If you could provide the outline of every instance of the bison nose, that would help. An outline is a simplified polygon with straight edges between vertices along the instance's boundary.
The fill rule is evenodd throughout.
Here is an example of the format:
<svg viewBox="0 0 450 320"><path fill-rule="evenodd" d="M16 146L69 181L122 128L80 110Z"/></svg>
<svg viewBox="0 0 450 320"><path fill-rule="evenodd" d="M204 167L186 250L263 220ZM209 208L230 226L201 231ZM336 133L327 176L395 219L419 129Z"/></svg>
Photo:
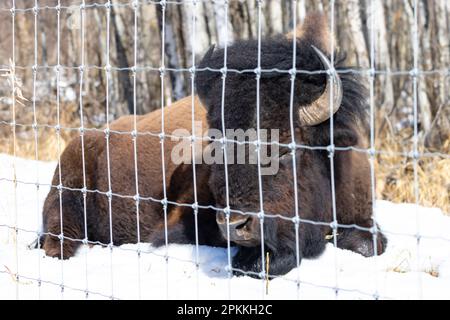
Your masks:
<svg viewBox="0 0 450 320"><path fill-rule="evenodd" d="M256 239L256 233L252 230L253 222L253 217L244 215L236 214L238 215L230 215L229 224L229 233L230 241L236 242L237 244L246 245L251 245ZM216 216L216 220L220 230L223 236L227 239L228 237L228 232L227 221L226 217L223 212L218 212Z"/></svg>

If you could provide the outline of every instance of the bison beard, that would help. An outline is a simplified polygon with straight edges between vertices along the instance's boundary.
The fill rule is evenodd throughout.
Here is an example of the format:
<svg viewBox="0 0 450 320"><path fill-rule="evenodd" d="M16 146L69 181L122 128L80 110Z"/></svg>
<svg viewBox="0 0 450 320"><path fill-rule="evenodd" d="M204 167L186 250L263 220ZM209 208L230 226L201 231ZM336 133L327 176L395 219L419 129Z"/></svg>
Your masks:
<svg viewBox="0 0 450 320"><path fill-rule="evenodd" d="M195 222L192 207L173 203L194 204L192 166L187 164L177 165L170 161L170 153L176 143L166 138L164 151L169 203L165 210L162 202L141 199L137 208L135 199L136 189L133 142L131 135L110 133L108 154L104 133L87 131L84 135L84 160L80 138L74 139L67 147L61 156L60 168L56 169L52 184L61 188L52 188L44 203L43 215L44 233L41 242L47 255L62 258L71 258L83 240L115 245L137 242L137 210L139 210L140 240L157 246L165 244L165 212L167 212L168 242L196 244ZM280 170L275 176L262 176L263 204L265 214L279 214L289 219L264 217L264 239L259 232L260 222L255 216L230 214L234 234L231 241L238 246L238 252L233 258L233 268L251 272L249 276L257 276L262 270L261 241L270 255L270 275L284 275L297 265L297 258L312 258L322 254L330 231L330 226L299 222L297 235L294 223L290 220L297 209L300 217L315 222L332 223L331 173L328 152L321 150L296 149L296 159L298 208L294 207L293 171L291 158L280 159ZM334 152L334 163L337 219L339 223L369 228L373 227L369 161L366 154L348 150ZM334 117L334 145L339 146L354 146L367 149L366 92L359 78L351 73L340 74L342 85L342 102ZM260 82L260 128L279 129L282 143L289 143L289 123L290 75L286 73L262 72ZM233 129L256 128L256 82L253 73L229 73L226 78L225 103L225 127ZM161 147L159 138L151 135L139 135L136 142L137 148L138 185L140 197L163 199ZM296 70L325 70L324 61L314 47L324 52L328 42L325 17L312 15L307 17L297 42ZM228 165L230 207L245 212L259 212L258 174L255 165ZM221 73L199 70L196 74L196 85L202 103L195 97L195 120L207 121L210 128L221 128L221 107L222 85ZM191 97L187 97L168 107L137 118L137 132L159 132L161 128L161 112L165 113L165 132L171 132L180 128L191 129ZM196 165L197 199L199 206L226 207L224 167L220 164L206 165ZM296 75L294 91L294 105L304 110L295 114L300 116L310 112L315 120L320 118L315 110L327 89L327 77L323 74L301 74ZM386 241L384 235L347 227L338 229L337 246L369 256L374 254L374 235L379 254L384 251ZM261 41L261 68L288 70L292 68L292 39L281 37ZM198 209L198 244L226 247L227 243L223 235L223 212L206 209ZM326 146L330 143L329 120L314 123L295 118L295 140L297 144L313 146ZM231 69L256 69L258 44L255 40L237 42L228 48L227 67ZM223 68L224 51L211 49L198 67ZM130 132L134 130L134 117L127 116L110 123L111 130ZM83 159L85 163L85 181L83 181ZM82 191L85 186L87 191L85 200ZM297 244L301 256L297 257Z"/></svg>

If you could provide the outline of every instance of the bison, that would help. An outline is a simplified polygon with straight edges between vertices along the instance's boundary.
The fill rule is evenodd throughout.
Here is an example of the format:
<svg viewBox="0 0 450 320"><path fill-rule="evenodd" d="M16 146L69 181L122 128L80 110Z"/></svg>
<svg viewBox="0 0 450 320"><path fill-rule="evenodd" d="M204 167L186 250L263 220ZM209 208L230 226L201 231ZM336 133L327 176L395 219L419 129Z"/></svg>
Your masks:
<svg viewBox="0 0 450 320"><path fill-rule="evenodd" d="M309 71L330 69L329 50L330 37L325 17L315 14L307 17L296 38L281 36L263 40L259 43L255 40L238 41L227 48L227 69L255 70L258 62L258 47L261 51L259 79L259 98L258 103L255 73L223 71L225 50L211 48L201 61L195 80L198 97L187 97L168 107L137 118L135 132L133 116L123 117L112 123L108 132L85 132L82 139L75 139L66 147L54 176L51 190L44 204L42 245L47 255L62 258L72 257L83 240L115 245L148 241L157 247L167 242L226 246L229 240L239 248L232 260L233 272L260 276L263 269L261 244L270 256L270 275L283 275L298 264L302 258L315 258L323 252L333 225L332 169L335 185L335 210L338 224L336 245L368 256L383 253L387 240L373 223L370 169L367 155L348 148L287 148L293 131L296 145L325 146L330 144L330 115L328 103L331 86L326 73L298 72L293 85L294 128L290 128L291 82L292 73L279 73L273 69L288 70L293 68L293 41L296 41L295 69ZM188 163L176 165L169 155L177 142L154 133L161 132L161 112L164 112L165 133L180 128L191 130L192 118L203 121L203 130L210 128L252 129L257 127L257 103L259 107L259 128L280 131L281 156L273 158L280 164L276 174L261 176L255 164L196 164L195 168L197 192L193 188L193 165ZM333 73L334 113L334 146L367 148L367 93L358 75L350 73ZM344 68L344 59L336 59L336 70ZM244 143L246 152L251 153L254 143ZM329 153L333 153L334 167L330 166ZM196 111L191 115L191 100ZM294 189L294 171L298 185Z"/></svg>

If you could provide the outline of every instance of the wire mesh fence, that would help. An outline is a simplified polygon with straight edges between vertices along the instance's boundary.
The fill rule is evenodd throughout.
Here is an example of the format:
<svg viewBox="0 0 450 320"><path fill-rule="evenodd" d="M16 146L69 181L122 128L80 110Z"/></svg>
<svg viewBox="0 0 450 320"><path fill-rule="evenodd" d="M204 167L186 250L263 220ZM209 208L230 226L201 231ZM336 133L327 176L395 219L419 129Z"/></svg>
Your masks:
<svg viewBox="0 0 450 320"><path fill-rule="evenodd" d="M336 252L334 263L334 286L325 286L302 279L300 266L302 259L301 225L309 225L331 229L328 240L338 247L339 235L347 230L356 230L370 234L374 255L378 255L380 243L376 204L377 156L400 156L412 162L414 200L416 207L416 232L401 234L417 239L417 264L420 260L420 242L424 239L450 241L449 237L431 236L420 233L422 222L418 211L421 193L419 175L421 159L450 159L450 154L437 150L420 149L420 83L428 77L439 76L447 82L450 75L449 66L425 70L421 68L419 46L420 37L419 18L421 2L415 0L411 2L412 15L411 52L413 65L408 69L377 68L377 3L363 0L367 10L368 66L355 68L336 68L338 47L336 40L336 0L327 1L329 33L325 49L329 54L330 66L320 70L298 70L298 41L291 41L292 61L289 69L264 68L264 37L266 1L254 1L254 36L257 52L255 69L229 68L228 50L232 50L230 24L229 7L234 1L115 1L95 2L91 1L43 3L37 0L18 4L12 0L0 7L3 16L9 16L11 28L9 64L2 64L0 68L10 88L7 104L9 116L0 120L0 126L9 130L13 158L11 172L0 178L13 192L13 219L0 225L11 232L15 246L15 267L0 272L15 277L16 297L20 298L22 280L59 287L62 298L67 290L80 291L87 297L121 298L114 284L116 264L113 253L117 250L132 252L135 260L137 298L141 298L144 284L141 278L143 255L160 255L165 261L165 297L169 298L170 265L184 259L169 254L173 226L171 210L188 209L194 220L192 227L194 251L193 260L187 260L195 266L196 297L201 290L200 269L201 221L200 210L208 210L211 214L222 213L225 220L226 258L226 275L228 279L228 297L233 298L231 279L238 274L252 276L261 280L261 297L265 298L268 280L281 277L295 285L296 293L292 298L300 298L303 286L325 287L334 293L337 299L345 291L356 292L370 298L390 298L378 292L376 259L374 269L375 288L371 293L340 286L338 257ZM412 114L412 145L401 151L384 150L377 146L377 97L376 80L380 78L408 77L412 84L411 106ZM340 201L336 188L342 173L336 173L336 154L349 151L366 156L369 160L370 185L371 225L340 222L336 203ZM336 83L341 75L358 75L368 81L369 128L367 145L338 146L335 142ZM325 144L311 145L298 140L296 87L300 76L326 76L329 89L327 99L329 141ZM67 271L67 260L60 260L60 282L55 282L41 276L43 257L39 250L37 254L37 277L20 273L19 238L22 234L36 234L36 249L42 249L41 237L53 237L60 245L54 256L65 257L67 242L79 243L86 250L80 250L84 263L78 274L82 280L77 288L66 284L72 273ZM299 181L304 177L296 170L302 162L298 150L325 153L328 164L331 219L319 220L301 217L301 195L304 190ZM142 102L138 89L143 89L139 76L151 73L159 76L159 97L153 97L161 109L174 108L167 97L168 87L176 97L175 79L170 74L184 74L188 95L183 116L191 121L186 134L170 132L172 118L165 112L153 113L152 120L159 126L158 130L140 130ZM278 74L289 78L289 107L288 140L266 142L262 137L261 112L261 80L268 74ZM251 75L255 84L254 140L228 139L226 118L230 79L234 75ZM263 178L262 147L286 148L292 170L290 181L293 212L267 209ZM40 180L39 165L35 170L35 176L25 180L17 178L18 143L20 130L31 130L35 161L41 160L39 139L41 131L55 136L57 169L52 183ZM227 147L246 146L256 153L256 194L255 207L251 209L241 208L232 202L229 173L230 161ZM37 221L41 221L43 203L39 201L42 186L57 191L57 204L59 233L42 229L40 224L34 229L22 227L18 221L22 212L19 208L20 196L17 191L19 185L35 186L37 196L35 207ZM204 134L197 125L198 107L196 81L200 74L209 72L221 76L220 113L220 138ZM295 236L292 254L295 258L296 278L292 279L270 273L273 258L268 254L272 249L266 245L267 220L290 222ZM223 174L222 203L201 203L199 191L206 182L201 180L196 156L204 144L218 144L223 151ZM255 219L261 240L258 244L258 270L245 270L233 264L234 256L230 226L235 215ZM198 35L199 9L204 10L204 3L213 4L223 47L223 64L220 68L200 67L198 52L202 52ZM173 141L185 141L189 145L192 164L188 176L192 202L171 199L171 180L174 174L173 164L168 164ZM169 8L182 6L188 13L189 38L183 42L190 49L185 68L173 64L170 45L165 40L174 34L173 25L166 23ZM159 36L161 40L159 65L147 65L141 55L141 27L139 22L148 6L157 11L161 26ZM92 289L89 282L90 262L88 250L91 245L98 245L109 249L110 288L104 291ZM113 231L115 203L119 198L133 207L134 217L134 248L118 245ZM113 65L111 58L113 37L117 47L117 27L114 21L114 9L127 9L126 14L131 16L130 25L122 24L132 46L129 66ZM88 29L86 18L88 10L98 10L104 13L103 37L104 47L97 50L103 65L89 64L87 59ZM142 179L153 179L142 165L140 154L148 151L140 141L157 140L160 146L159 165L155 182L160 184L161 193L145 194L142 190ZM94 81L91 71L103 78L105 100L100 103L105 112L99 127L86 125L86 102L89 98L88 83ZM55 65L39 64L40 48L40 15L56 15ZM39 122L38 91L40 74L55 78L55 124ZM65 166L63 134L69 132L78 135L80 154L78 186L64 184ZM114 73L125 73L129 81L129 127L114 126L117 87L112 80ZM81 195L82 220L79 238L64 232L67 206L63 195L70 192ZM62 59L62 30L67 27L67 12L76 12L69 22L78 29L78 64L63 64ZM74 74L75 82L67 87L74 87L79 126L67 126L62 123L64 99L62 91L67 71ZM91 188L90 160L98 155L91 142L90 134L99 136L104 142L105 168L97 168L105 175L104 188ZM98 241L91 238L89 215L92 196L105 199L102 205L107 232ZM16 24L20 15L35 29L27 48L33 48L31 65L17 65L22 47L15 43L22 35ZM150 238L146 229L146 214L156 204L162 219L162 238L158 240L164 251L158 251L147 244ZM112 157L110 149L117 137L125 137L131 154L124 156L130 162L124 175L115 176L117 156ZM304 1L290 1L292 40L302 36L302 29L293 28L304 20ZM22 71L32 73L30 109L17 109L25 100L19 75ZM118 177L132 181L130 190L114 191ZM29 113L31 121L22 123L18 120L24 111ZM417 290L420 298L423 274L417 274ZM444 102L442 109L449 108Z"/></svg>

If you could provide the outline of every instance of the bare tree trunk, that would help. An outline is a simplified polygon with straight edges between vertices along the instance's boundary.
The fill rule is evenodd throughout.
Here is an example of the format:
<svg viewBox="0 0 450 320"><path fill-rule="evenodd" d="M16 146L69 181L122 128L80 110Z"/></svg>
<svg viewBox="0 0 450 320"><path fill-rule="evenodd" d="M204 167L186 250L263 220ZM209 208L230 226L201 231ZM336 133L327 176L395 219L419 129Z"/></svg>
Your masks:
<svg viewBox="0 0 450 320"><path fill-rule="evenodd" d="M274 0L269 0L266 4L266 20L268 27L268 35L272 35L277 33L281 33L283 29L282 4L278 1Z"/></svg>
<svg viewBox="0 0 450 320"><path fill-rule="evenodd" d="M212 42L212 33L210 25L210 19L208 14L212 11L211 10L209 6L210 4L206 2L203 2L202 5L202 14L204 26L204 30L205 30L207 36L208 42L207 47L211 46Z"/></svg>
<svg viewBox="0 0 450 320"><path fill-rule="evenodd" d="M418 38L419 64L418 68L424 70L432 68L433 64L430 47L430 35L428 29L430 25L429 16L426 11L428 11L425 3L419 0L418 5ZM419 116L421 129L428 133L431 125L432 118L430 101L427 94L427 89L426 78L420 77L418 79L418 99L420 110Z"/></svg>
<svg viewBox="0 0 450 320"><path fill-rule="evenodd" d="M271 11L272 5L272 1L274 0L267 0L263 3L265 4L264 12L264 16L266 23L266 33L268 36L272 36L274 33L274 29L272 17L272 9Z"/></svg>
<svg viewBox="0 0 450 320"><path fill-rule="evenodd" d="M324 8L324 6L322 2L322 0L319 0L315 1L308 1L305 3L307 12L312 11L319 11L324 12L328 14L328 12L327 8ZM338 1L336 4L342 4L342 3ZM325 1L328 2L330 1Z"/></svg>
<svg viewBox="0 0 450 320"><path fill-rule="evenodd" d="M117 59L119 68L129 68L130 66L127 58L126 51L125 47L122 41L121 30L117 22L115 10L113 6L111 8L111 21L114 31L114 35L116 51ZM134 111L133 94L133 90L130 76L130 72L118 71L118 81L122 89L123 97L126 102L128 108L128 112L132 115Z"/></svg>
<svg viewBox="0 0 450 320"><path fill-rule="evenodd" d="M388 44L388 34L386 29L385 12L383 5L382 0L374 0L372 2L374 13L374 17L375 51L375 56L376 68L380 70L391 70L391 64L390 60L391 56ZM380 97L382 108L385 110L391 110L394 105L394 97L392 80L391 76L381 75L377 77L377 97Z"/></svg>
<svg viewBox="0 0 450 320"><path fill-rule="evenodd" d="M362 1L360 10L362 25L362 30L366 43L366 47L368 60L368 68L373 58L375 70L391 71L391 56L388 44L389 41L386 29L387 21L385 17L385 10L381 0L374 0L369 3ZM394 91L392 81L392 76L380 73L375 79L375 98L377 102L376 106L379 113L378 119L382 119L377 129L378 133L382 132L388 124L388 116L392 113L394 105ZM371 56L371 50L372 40L374 45L374 57ZM370 29L373 25L373 30Z"/></svg>
<svg viewBox="0 0 450 320"><path fill-rule="evenodd" d="M431 77L427 77L427 92L430 99L433 103L431 105L431 111L433 120L429 128L425 134L425 146L432 151L440 151L442 146L450 137L450 77L440 74ZM449 49L450 45L450 41L448 36L450 32L450 5L448 1L426 1L429 17L428 27L429 29L430 45L429 49L432 56L432 64L427 66L430 69L445 70L450 64L450 54Z"/></svg>
<svg viewBox="0 0 450 320"><path fill-rule="evenodd" d="M184 67L188 67L188 61L191 57L192 50L191 46L190 37L191 35L189 21L189 11L184 9L185 6L179 5L175 6L176 11L173 12L170 23L175 31L176 38L174 38L177 43L175 47L176 47L179 54L181 64L177 68Z"/></svg>
<svg viewBox="0 0 450 320"><path fill-rule="evenodd" d="M281 1L282 15L283 26L282 32L285 33L289 32L289 31L293 30L293 19L292 2L290 1Z"/></svg>
<svg viewBox="0 0 450 320"><path fill-rule="evenodd" d="M48 49L46 35L44 31L43 33L43 25L41 24L39 25L40 29L40 36L42 51L42 64L44 65L48 65ZM53 92L52 91L51 85L51 81L47 81L47 87L46 91L49 93ZM44 70L46 78L50 80L50 73L49 71L46 67Z"/></svg>
<svg viewBox="0 0 450 320"><path fill-rule="evenodd" d="M232 2L230 3L229 4L229 17L233 32L235 38L239 39L240 38L244 38L247 36L246 23L248 20L248 16L246 16L246 13L244 8L244 4L240 2Z"/></svg>
<svg viewBox="0 0 450 320"><path fill-rule="evenodd" d="M337 16L335 20L339 25L335 30L337 30L337 37L336 46L342 51L346 52L347 56L347 64L366 69L369 67L369 60L366 43L363 31L363 27L360 14L361 10L359 4L359 0L349 0L344 3L337 5L335 9Z"/></svg>
<svg viewBox="0 0 450 320"><path fill-rule="evenodd" d="M306 15L306 7L305 0L299 0L298 11L298 13L297 24L302 23Z"/></svg>
<svg viewBox="0 0 450 320"><path fill-rule="evenodd" d="M232 30L229 25L230 23L229 18L225 14L226 12L225 7L227 4L216 2L214 2L213 8L215 20L216 28L217 39L219 46L224 47L227 42L229 43L233 41L233 35ZM228 27L227 25L228 22Z"/></svg>
<svg viewBox="0 0 450 320"><path fill-rule="evenodd" d="M178 56L176 40L176 35L174 31L173 24L173 11L166 8L165 19L165 35L163 41L165 48L165 54L167 58L166 67L175 69L180 67L180 61ZM186 94L184 87L184 80L181 72L170 71L169 76L171 84L173 98L177 100L185 96ZM162 33L163 23L162 10L157 10L158 24L160 30Z"/></svg>
<svg viewBox="0 0 450 320"><path fill-rule="evenodd" d="M93 12L95 20L100 29L98 33L98 45L99 49L96 53L97 59L97 65L100 66L104 66L104 54L106 51L106 46L105 42L106 38L104 35L100 26L102 26L102 20L97 10L94 10ZM100 80L100 87L104 89L105 85L103 75L103 71L101 68L97 73Z"/></svg>

